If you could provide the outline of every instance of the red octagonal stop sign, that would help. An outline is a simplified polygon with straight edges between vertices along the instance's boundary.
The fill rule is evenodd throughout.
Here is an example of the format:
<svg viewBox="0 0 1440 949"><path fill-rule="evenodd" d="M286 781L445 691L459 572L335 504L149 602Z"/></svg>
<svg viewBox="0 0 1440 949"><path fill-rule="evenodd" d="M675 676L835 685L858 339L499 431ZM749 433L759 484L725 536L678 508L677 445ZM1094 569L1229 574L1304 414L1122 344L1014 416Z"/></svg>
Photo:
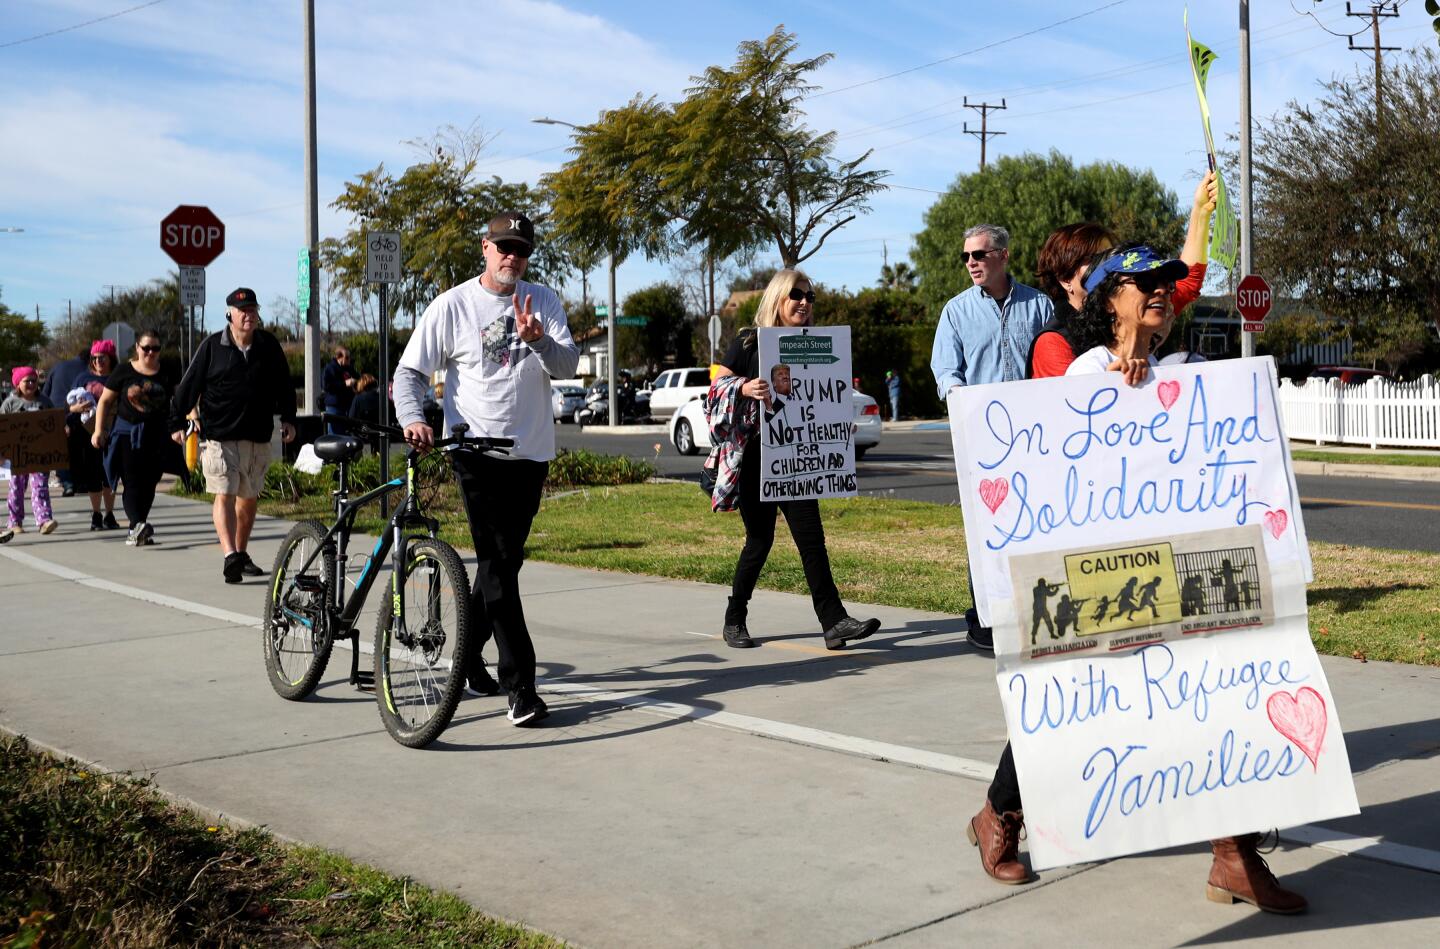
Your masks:
<svg viewBox="0 0 1440 949"><path fill-rule="evenodd" d="M206 206L180 205L161 221L161 247L178 265L205 267L224 251L224 225Z"/></svg>
<svg viewBox="0 0 1440 949"><path fill-rule="evenodd" d="M1256 274L1250 274L1243 278L1236 288L1236 306L1243 319L1247 322L1262 322L1271 310L1273 300L1271 288L1264 278Z"/></svg>

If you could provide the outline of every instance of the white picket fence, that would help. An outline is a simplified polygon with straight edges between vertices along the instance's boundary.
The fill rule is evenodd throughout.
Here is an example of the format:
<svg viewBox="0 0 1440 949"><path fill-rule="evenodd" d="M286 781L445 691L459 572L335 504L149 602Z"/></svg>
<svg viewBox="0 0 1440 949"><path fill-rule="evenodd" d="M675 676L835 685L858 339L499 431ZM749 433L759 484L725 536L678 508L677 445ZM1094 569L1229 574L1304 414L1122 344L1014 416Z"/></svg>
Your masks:
<svg viewBox="0 0 1440 949"><path fill-rule="evenodd" d="M1360 385L1343 386L1335 379L1310 379L1300 386L1282 378L1279 388L1279 402L1288 438L1299 440L1312 440L1317 444L1356 444L1369 446L1440 447L1440 379L1426 375L1414 381L1398 384L1376 377Z"/></svg>

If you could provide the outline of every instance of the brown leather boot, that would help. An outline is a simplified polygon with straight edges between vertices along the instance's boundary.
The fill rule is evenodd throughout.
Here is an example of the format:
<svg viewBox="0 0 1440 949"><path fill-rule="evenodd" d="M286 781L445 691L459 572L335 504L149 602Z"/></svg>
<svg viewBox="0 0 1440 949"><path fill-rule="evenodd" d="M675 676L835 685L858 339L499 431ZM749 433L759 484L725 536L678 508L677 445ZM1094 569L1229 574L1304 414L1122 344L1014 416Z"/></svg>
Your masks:
<svg viewBox="0 0 1440 949"><path fill-rule="evenodd" d="M1253 834L1211 840L1214 857L1206 891L1207 900L1220 903L1247 902L1264 911L1279 914L1297 914L1305 911L1308 905L1304 897L1281 886L1258 851L1261 834Z"/></svg>
<svg viewBox="0 0 1440 949"><path fill-rule="evenodd" d="M1018 845L1023 825L1023 811L1011 811L997 813L987 799L982 809L967 825L967 836L970 843L978 847L983 869L988 875L998 882L1009 885L1023 884L1031 880L1029 872L1018 860Z"/></svg>

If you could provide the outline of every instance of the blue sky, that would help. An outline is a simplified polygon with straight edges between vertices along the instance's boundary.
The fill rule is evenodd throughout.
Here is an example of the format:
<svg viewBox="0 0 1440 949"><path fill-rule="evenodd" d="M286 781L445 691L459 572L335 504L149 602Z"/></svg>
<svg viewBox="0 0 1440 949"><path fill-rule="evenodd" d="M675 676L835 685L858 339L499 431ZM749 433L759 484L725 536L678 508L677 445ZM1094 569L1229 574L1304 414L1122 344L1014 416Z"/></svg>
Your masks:
<svg viewBox="0 0 1440 949"><path fill-rule="evenodd" d="M961 130L980 118L960 101L1006 101L1008 110L993 113L989 155L1058 149L1080 163L1104 159L1152 169L1187 204L1205 161L1178 0L955 2L812 0L607 3L317 0L321 235L339 235L348 222L326 207L347 180L382 162L398 171L420 157L405 141L432 136L441 126L475 124L493 138L480 162L487 173L532 182L564 161L569 130L530 122L541 115L581 123L641 92L673 101L706 65L732 62L737 42L765 37L779 22L798 34L802 55L836 54L815 77L825 93L806 103L810 126L839 132L838 157L875 150L870 164L893 172L870 212L838 232L804 268L824 284L855 288L875 282L884 251L902 260L937 193L978 165L979 142ZM0 285L6 305L52 322L108 291L163 275L172 265L158 247L159 220L177 204L208 204L227 225L226 251L208 270L209 327L218 327L224 293L240 283L254 287L263 303L294 294L294 255L304 242L301 13L299 0L166 0L83 28L25 40L136 6L145 0L5 0L0 37L0 228L24 227L24 233L0 233ZM1256 0L1252 5L1253 113L1266 117L1292 99L1311 100L1320 80L1370 69L1370 60L1321 28L1355 30L1338 0ZM1217 139L1238 129L1237 6L1232 1L1191 3L1191 32L1221 54L1208 83ZM1405 0L1398 18L1383 22L1385 44L1409 47L1435 41L1421 3ZM618 271L619 295L670 275L674 265L635 260Z"/></svg>

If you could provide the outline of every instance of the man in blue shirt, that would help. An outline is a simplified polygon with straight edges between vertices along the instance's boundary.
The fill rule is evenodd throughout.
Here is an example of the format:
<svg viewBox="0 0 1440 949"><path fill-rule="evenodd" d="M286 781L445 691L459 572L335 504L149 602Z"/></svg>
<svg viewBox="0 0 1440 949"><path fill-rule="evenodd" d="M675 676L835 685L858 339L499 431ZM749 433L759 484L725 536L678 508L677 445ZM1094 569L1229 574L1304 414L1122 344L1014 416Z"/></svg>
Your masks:
<svg viewBox="0 0 1440 949"><path fill-rule="evenodd" d="M932 350L931 367L936 379L939 397L944 401L952 387L1026 379L1026 360L1032 340L1053 314L1053 305L1047 296L1035 289L1016 282L1008 273L1008 232L1002 227L983 223L966 231L962 258L975 285L951 299L942 310Z"/></svg>
<svg viewBox="0 0 1440 949"><path fill-rule="evenodd" d="M943 308L932 348L931 367L942 403L952 389L963 386L1023 380L1027 375L1026 359L1034 338L1053 314L1053 304L1045 294L1015 281L1008 273L1008 231L996 225L980 224L965 231L963 260L974 285L951 299ZM993 652L993 637L990 628L981 626L975 607L967 609L968 641L979 650Z"/></svg>

